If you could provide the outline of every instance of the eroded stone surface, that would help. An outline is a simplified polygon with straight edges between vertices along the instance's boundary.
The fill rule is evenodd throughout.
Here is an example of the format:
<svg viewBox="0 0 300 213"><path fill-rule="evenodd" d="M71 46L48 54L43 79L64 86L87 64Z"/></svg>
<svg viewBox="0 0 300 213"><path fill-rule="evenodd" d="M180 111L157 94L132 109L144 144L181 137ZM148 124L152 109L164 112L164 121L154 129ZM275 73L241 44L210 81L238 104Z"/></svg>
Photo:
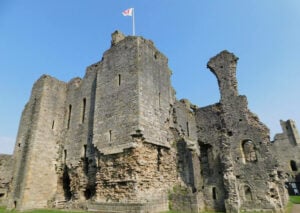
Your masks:
<svg viewBox="0 0 300 213"><path fill-rule="evenodd" d="M12 163L13 163L12 159L12 155L10 155L0 154L0 206L6 205L7 204L8 194L10 189L10 185L12 176Z"/></svg>
<svg viewBox="0 0 300 213"><path fill-rule="evenodd" d="M154 43L141 37L125 36L117 31L112 36L112 47L104 53L102 60L88 67L84 79L76 78L66 83L46 75L41 77L34 85L31 97L23 112L14 154L14 173L9 201L9 208L25 209L53 207L58 208L84 208L106 212L155 212L164 211L170 208L187 212L197 212L208 210L235 212L258 210L278 212L282 211L287 202L287 193L284 187L284 178L278 169L278 162L271 152L268 128L259 121L258 117L249 111L246 97L238 94L236 75L237 57L227 51L223 51L208 62L208 66L218 79L221 96L220 102L209 106L199 108L186 99L178 101L175 97L175 92L171 85L167 58L155 48ZM285 139L289 135L276 138Z"/></svg>

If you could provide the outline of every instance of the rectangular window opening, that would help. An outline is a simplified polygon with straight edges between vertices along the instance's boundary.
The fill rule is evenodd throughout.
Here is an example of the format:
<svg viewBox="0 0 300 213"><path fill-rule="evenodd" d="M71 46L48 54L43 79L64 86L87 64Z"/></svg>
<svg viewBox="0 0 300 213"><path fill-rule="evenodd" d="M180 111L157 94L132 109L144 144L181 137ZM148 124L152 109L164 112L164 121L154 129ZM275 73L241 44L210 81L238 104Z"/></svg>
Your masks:
<svg viewBox="0 0 300 213"><path fill-rule="evenodd" d="M113 141L112 140L112 130L109 130L109 142Z"/></svg>
<svg viewBox="0 0 300 213"><path fill-rule="evenodd" d="M118 78L118 84L120 87L121 83L121 75L119 73Z"/></svg>
<svg viewBox="0 0 300 213"><path fill-rule="evenodd" d="M212 196L215 201L217 199L216 188L217 187L213 187L212 190Z"/></svg>
<svg viewBox="0 0 300 213"><path fill-rule="evenodd" d="M83 101L82 115L82 123L84 123L85 119L86 103L86 98L84 98Z"/></svg>
<svg viewBox="0 0 300 213"><path fill-rule="evenodd" d="M68 118L67 127L69 130L71 118L72 105L69 105Z"/></svg>
<svg viewBox="0 0 300 213"><path fill-rule="evenodd" d="M64 164L66 164L67 154L67 150L65 148L64 153Z"/></svg>

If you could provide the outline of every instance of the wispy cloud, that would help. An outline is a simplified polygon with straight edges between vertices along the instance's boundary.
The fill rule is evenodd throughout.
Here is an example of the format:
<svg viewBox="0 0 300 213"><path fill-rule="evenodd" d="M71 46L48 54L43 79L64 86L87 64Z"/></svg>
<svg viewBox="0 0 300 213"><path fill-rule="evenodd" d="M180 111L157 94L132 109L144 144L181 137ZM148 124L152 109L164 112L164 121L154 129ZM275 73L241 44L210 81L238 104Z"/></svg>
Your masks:
<svg viewBox="0 0 300 213"><path fill-rule="evenodd" d="M13 152L15 142L15 138L14 137L0 136L0 153L5 154L12 154Z"/></svg>

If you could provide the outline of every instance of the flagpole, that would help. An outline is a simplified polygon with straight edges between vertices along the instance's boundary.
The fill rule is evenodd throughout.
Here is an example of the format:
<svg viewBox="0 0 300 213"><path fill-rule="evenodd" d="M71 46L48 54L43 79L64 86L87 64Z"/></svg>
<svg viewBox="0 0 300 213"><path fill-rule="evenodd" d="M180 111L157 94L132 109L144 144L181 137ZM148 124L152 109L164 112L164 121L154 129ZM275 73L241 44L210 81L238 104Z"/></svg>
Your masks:
<svg viewBox="0 0 300 213"><path fill-rule="evenodd" d="M132 21L133 23L132 22L133 26L133 36L135 36L135 22L134 11L134 7L132 10L133 14L132 12Z"/></svg>

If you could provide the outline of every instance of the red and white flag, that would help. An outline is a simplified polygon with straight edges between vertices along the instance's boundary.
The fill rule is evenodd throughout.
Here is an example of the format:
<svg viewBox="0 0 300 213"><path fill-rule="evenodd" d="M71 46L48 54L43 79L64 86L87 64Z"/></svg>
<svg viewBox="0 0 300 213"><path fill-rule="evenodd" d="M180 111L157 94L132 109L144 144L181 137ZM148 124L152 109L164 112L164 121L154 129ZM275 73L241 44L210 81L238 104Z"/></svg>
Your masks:
<svg viewBox="0 0 300 213"><path fill-rule="evenodd" d="M130 9L126 9L126 10L122 12L123 16L132 16L133 14L133 8L128 8Z"/></svg>

